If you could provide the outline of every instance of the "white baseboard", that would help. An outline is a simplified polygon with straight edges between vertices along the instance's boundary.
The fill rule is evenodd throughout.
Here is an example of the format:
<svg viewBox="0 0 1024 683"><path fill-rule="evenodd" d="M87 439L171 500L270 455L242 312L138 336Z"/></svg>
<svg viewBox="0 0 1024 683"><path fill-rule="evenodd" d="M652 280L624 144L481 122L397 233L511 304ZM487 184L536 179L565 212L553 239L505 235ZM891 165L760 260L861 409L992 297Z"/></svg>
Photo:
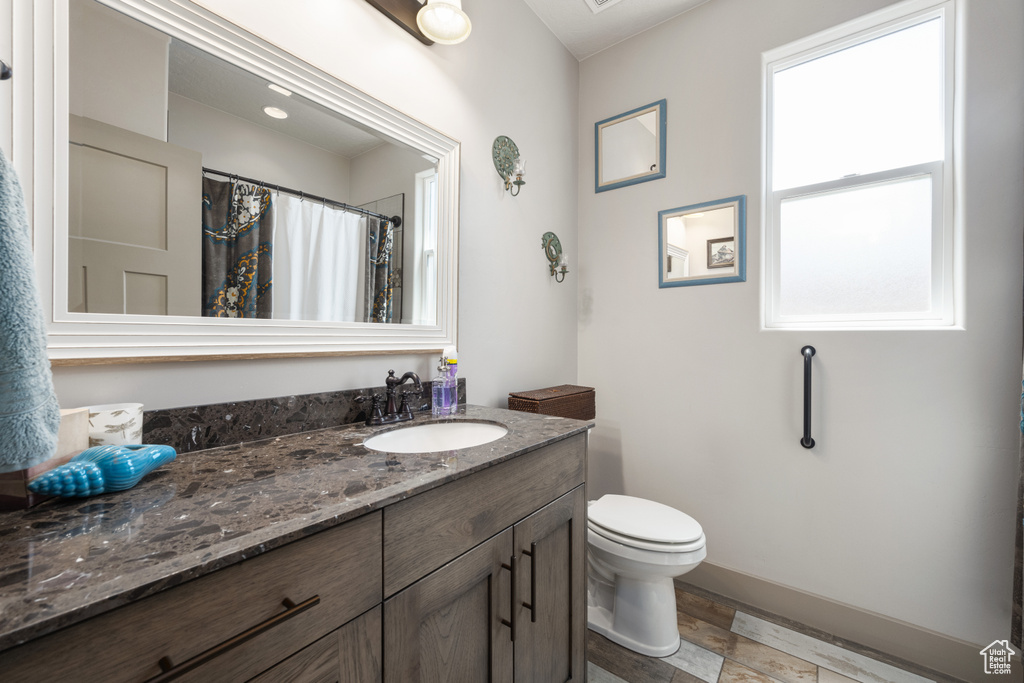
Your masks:
<svg viewBox="0 0 1024 683"><path fill-rule="evenodd" d="M899 665L901 660L924 668L921 674L937 673L963 681L991 681L993 676L985 677L980 649L984 646L963 641L897 620L747 574L705 562L676 581L682 584L688 584L738 603L737 607L749 606L765 613L757 616L781 617L780 623L786 626L803 625L865 648L863 654L874 656L871 650L890 657L890 662Z"/></svg>

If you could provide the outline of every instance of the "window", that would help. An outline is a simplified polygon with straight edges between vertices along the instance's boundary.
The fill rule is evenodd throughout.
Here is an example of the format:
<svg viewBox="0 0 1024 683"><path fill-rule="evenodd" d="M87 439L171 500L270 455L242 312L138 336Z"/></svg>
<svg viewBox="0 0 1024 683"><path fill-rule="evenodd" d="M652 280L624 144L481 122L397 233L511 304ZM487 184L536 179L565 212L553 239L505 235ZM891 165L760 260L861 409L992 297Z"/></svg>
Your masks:
<svg viewBox="0 0 1024 683"><path fill-rule="evenodd" d="M952 179L953 1L912 0L765 55L765 328L938 327L954 325Z"/></svg>
<svg viewBox="0 0 1024 683"><path fill-rule="evenodd" d="M416 220L414 236L414 253L418 254L417 261L414 265L414 277L416 285L416 294L413 304L413 318L410 322L417 324L433 325L437 324L437 177L437 170L431 169L416 174Z"/></svg>

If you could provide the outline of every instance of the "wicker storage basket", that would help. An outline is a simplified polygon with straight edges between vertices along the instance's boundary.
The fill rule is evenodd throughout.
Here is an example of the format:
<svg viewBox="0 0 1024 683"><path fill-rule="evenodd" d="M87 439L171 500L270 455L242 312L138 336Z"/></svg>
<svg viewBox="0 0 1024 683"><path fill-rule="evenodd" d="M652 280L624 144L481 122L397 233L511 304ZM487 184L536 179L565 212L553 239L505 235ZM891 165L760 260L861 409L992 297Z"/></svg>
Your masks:
<svg viewBox="0 0 1024 683"><path fill-rule="evenodd" d="M586 420L595 419L595 392L593 388L573 385L561 385L538 390L509 393L508 408L512 410Z"/></svg>

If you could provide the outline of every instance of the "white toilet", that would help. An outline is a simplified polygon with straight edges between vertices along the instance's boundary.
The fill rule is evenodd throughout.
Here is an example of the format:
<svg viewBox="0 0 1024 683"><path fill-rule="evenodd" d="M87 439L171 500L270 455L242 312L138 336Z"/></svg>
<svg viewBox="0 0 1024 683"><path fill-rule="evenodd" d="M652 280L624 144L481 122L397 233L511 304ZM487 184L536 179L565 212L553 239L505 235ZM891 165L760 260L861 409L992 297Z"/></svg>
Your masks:
<svg viewBox="0 0 1024 683"><path fill-rule="evenodd" d="M644 655L662 657L675 653L680 643L673 578L692 570L706 557L706 541L700 524L683 512L657 502L626 496L608 494L588 505L588 627L619 644Z"/></svg>

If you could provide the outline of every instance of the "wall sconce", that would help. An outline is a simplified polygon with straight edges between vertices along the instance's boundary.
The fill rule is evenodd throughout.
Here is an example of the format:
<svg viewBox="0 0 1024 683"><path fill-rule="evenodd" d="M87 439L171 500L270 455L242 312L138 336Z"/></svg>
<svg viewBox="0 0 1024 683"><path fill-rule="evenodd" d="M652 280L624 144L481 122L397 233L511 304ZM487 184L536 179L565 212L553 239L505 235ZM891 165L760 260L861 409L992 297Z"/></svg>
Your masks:
<svg viewBox="0 0 1024 683"><path fill-rule="evenodd" d="M492 158L497 171L504 181L504 188L516 197L525 183L525 163L521 157L517 146L511 139L505 136L500 136L495 139L492 148Z"/></svg>
<svg viewBox="0 0 1024 683"><path fill-rule="evenodd" d="M542 245L549 263L550 275L554 277L558 283L563 282L565 277L568 272L566 256L562 253L562 249L558 237L552 232L546 232L542 237Z"/></svg>

